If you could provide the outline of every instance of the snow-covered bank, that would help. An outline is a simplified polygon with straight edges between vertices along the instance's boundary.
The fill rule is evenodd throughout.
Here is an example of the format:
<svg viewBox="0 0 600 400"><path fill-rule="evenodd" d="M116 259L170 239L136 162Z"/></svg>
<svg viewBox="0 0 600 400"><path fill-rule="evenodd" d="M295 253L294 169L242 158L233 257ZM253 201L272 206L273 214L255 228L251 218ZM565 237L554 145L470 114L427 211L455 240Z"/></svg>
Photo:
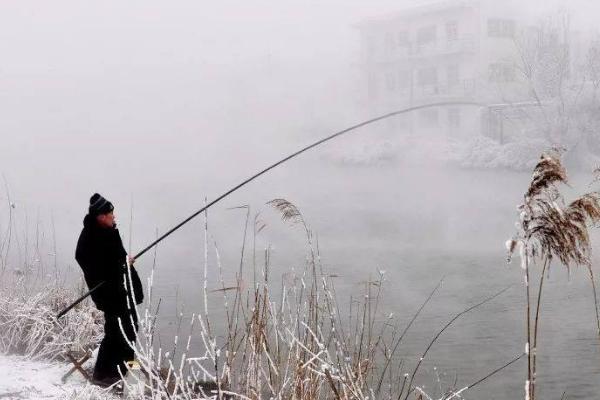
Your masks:
<svg viewBox="0 0 600 400"><path fill-rule="evenodd" d="M116 398L91 385L77 372L68 377L64 385L61 380L62 376L71 368L67 363L53 362L31 361L22 356L9 356L0 354L0 399L7 400L68 399L72 400L79 399L107 399Z"/></svg>

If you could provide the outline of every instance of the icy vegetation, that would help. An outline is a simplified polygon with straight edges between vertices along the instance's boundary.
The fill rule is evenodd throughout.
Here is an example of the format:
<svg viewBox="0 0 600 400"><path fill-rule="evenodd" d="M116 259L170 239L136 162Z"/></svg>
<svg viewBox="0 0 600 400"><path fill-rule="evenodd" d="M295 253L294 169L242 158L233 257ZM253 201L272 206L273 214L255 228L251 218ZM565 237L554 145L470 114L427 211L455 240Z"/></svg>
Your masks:
<svg viewBox="0 0 600 400"><path fill-rule="evenodd" d="M451 164L468 169L491 169L521 171L530 171L536 166L539 160L537 155L552 147L552 143L540 138L523 139L503 144L486 137L481 136L462 142L457 142L450 145L448 151L448 160ZM575 169L583 171L590 171L600 164L600 157L580 147L566 151L564 157L565 163Z"/></svg>
<svg viewBox="0 0 600 400"><path fill-rule="evenodd" d="M20 283L10 288L4 288L0 293L0 328L2 332L0 339L0 352L6 354L14 354L26 356L29 360L66 360L64 353L68 350L77 355L93 349L100 343L102 331L102 314L87 303L76 308L60 321L56 321L56 314L74 300L73 293L65 289L46 287L33 292Z"/></svg>
<svg viewBox="0 0 600 400"><path fill-rule="evenodd" d="M538 154L540 154L549 147L548 143L541 139L526 139L516 142L501 144L489 138L482 136L478 136L464 142L457 142L450 145L448 155L448 161L462 168L473 169L500 169L520 171L529 171L535 166L538 160Z"/></svg>

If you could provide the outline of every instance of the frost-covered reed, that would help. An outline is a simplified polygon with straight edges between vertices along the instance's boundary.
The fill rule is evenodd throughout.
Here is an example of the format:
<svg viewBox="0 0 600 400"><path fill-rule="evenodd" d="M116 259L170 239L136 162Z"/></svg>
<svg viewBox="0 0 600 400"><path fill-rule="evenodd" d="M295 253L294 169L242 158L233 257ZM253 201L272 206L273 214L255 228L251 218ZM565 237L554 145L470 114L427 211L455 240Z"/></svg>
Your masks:
<svg viewBox="0 0 600 400"><path fill-rule="evenodd" d="M434 289L406 326L399 326L392 315L379 308L386 273L380 270L376 277L366 282L362 293L353 296L347 310L337 300L333 276L327 274L321 263L319 250L311 230L297 207L281 198L268 203L279 210L285 222L301 225L306 234L308 253L305 268L281 279L281 286L270 275L270 248L264 250L263 262L254 275L256 279L250 289L242 285L243 261L232 286L225 283L218 247L210 238L207 219L204 231L204 276L202 286L204 302L183 326L190 333L185 337L174 337L174 348L181 354L177 357L154 342L156 315L148 310L136 310L141 324L137 342L131 344L142 372L131 369L129 378L125 377L125 392L128 399L180 399L214 398L267 399L359 399L432 399L421 387L423 377L419 371L431 348L442 334L459 318L500 295L502 291L455 315L433 338L418 360L403 360L400 356L401 345L409 329L439 288ZM216 327L208 308L208 270L209 250L215 253L221 287L216 292L221 294L225 326ZM441 400L460 399L466 391L516 361L518 357L473 384L463 387L446 386L440 381L437 398ZM194 337L200 340L201 350L192 354L191 342ZM254 236L265 226L255 217ZM151 299L153 272L147 284Z"/></svg>
<svg viewBox="0 0 600 400"><path fill-rule="evenodd" d="M554 149L543 154L535 168L530 184L524 196L524 201L519 207L519 219L517 223L517 234L506 243L510 260L514 252L518 252L523 270L526 295L526 338L525 351L528 357L525 400L536 400L537 362L540 314L545 276L554 259L570 270L572 266L584 266L589 273L593 292L596 314L596 323L600 337L600 321L597 297L591 258L591 244L589 228L600 221L600 192L588 192L567 204L559 186L567 184L567 173L561 161L561 149ZM532 266L540 266L537 297L531 287Z"/></svg>

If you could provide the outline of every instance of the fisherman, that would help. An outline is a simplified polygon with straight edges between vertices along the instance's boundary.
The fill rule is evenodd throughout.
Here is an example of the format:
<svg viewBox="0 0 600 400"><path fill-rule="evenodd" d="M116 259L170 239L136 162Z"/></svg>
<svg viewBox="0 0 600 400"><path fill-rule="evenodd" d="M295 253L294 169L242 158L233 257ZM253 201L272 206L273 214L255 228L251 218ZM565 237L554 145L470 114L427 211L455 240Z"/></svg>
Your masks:
<svg viewBox="0 0 600 400"><path fill-rule="evenodd" d="M93 374L93 383L102 386L110 386L119 381L126 371L125 363L134 359L134 352L126 341L135 342L137 333L138 323L133 304L140 304L143 299L143 291L140 279L133 265L134 259L127 255L116 225L113 204L97 193L90 198L89 210L83 221L83 229L78 240L75 257L83 272L87 286L91 289L104 282L98 289L91 294L92 299L98 309L104 312L104 337L100 346ZM123 329L120 328L119 320Z"/></svg>

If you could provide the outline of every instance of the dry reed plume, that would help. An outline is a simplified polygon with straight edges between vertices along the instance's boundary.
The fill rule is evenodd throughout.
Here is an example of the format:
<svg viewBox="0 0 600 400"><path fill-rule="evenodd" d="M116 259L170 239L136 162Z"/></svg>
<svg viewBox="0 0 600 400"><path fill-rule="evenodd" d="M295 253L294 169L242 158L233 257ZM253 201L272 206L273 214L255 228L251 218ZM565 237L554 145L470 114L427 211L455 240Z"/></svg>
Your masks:
<svg viewBox="0 0 600 400"><path fill-rule="evenodd" d="M506 243L510 260L513 253L518 250L524 272L527 305L526 310L527 333L526 352L528 357L527 376L525 387L525 400L534 400L536 395L537 351L539 332L540 308L545 275L552 261L556 259L568 269L577 265L585 266L589 273L594 294L597 328L600 336L600 323L594 278L591 262L591 247L589 231L590 226L600 221L600 192L586 193L567 205L558 185L567 184L567 174L560 157L560 150L552 150L542 155L534 170L531 182L524 196L524 203L518 207L520 212L516 235ZM531 268L533 264L541 265L538 286L537 297L532 303L532 292L530 288Z"/></svg>

